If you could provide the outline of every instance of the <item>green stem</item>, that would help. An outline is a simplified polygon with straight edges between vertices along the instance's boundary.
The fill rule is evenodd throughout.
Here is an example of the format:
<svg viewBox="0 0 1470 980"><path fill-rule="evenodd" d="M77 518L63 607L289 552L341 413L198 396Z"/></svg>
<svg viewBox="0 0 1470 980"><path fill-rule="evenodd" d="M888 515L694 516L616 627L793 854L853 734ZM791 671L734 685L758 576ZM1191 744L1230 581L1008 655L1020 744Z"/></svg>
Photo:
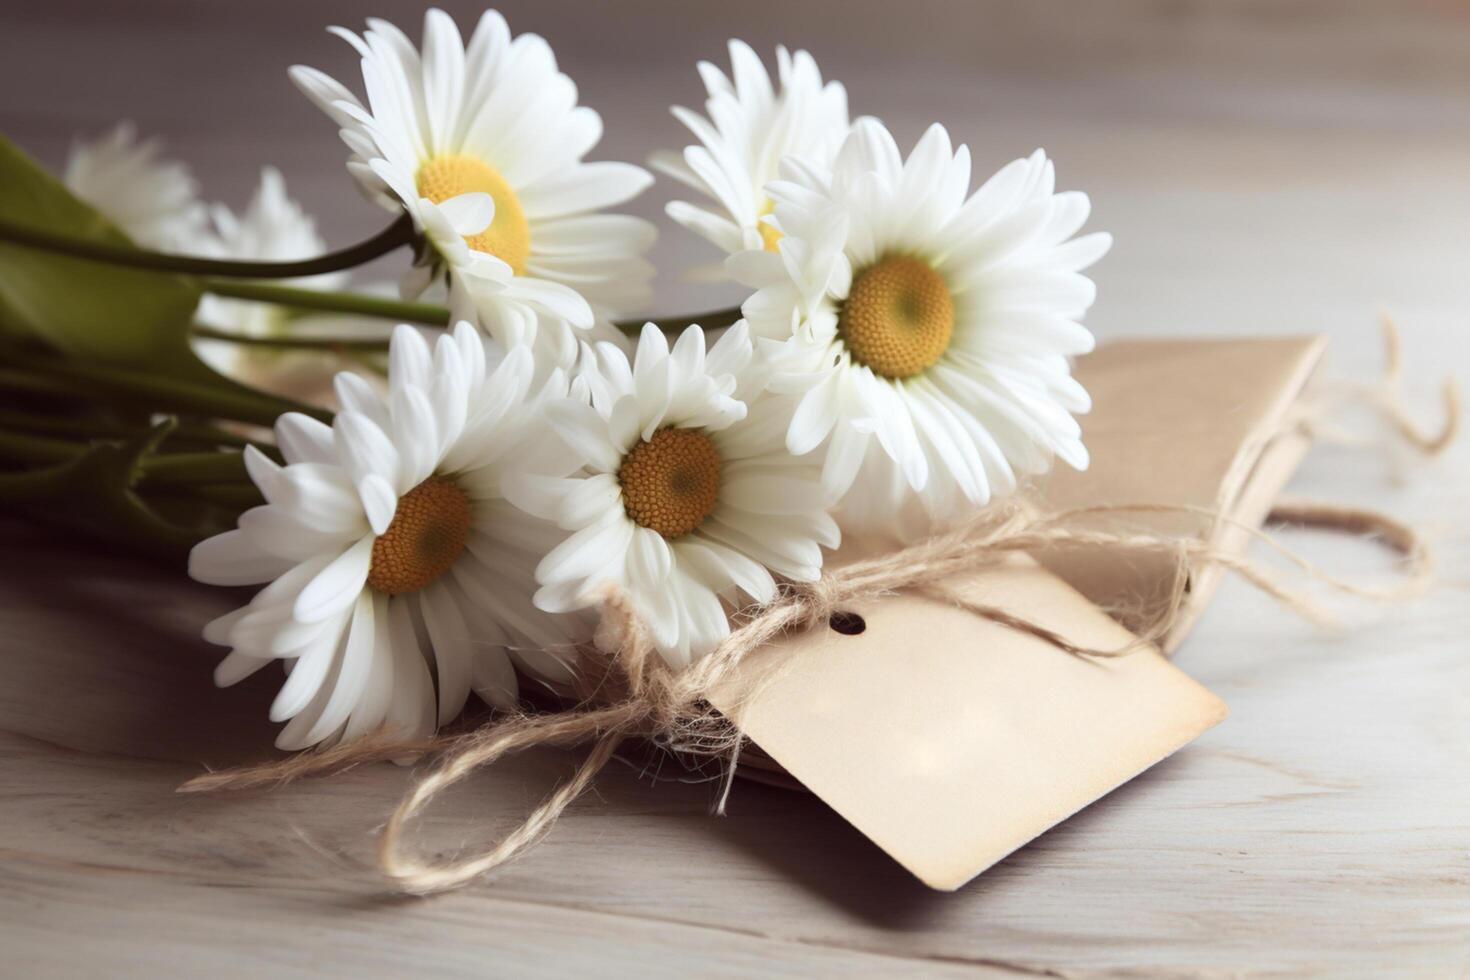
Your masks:
<svg viewBox="0 0 1470 980"><path fill-rule="evenodd" d="M38 434L47 434L85 438L135 438L145 434L148 428L94 418L53 418L31 413L8 412L0 411L0 428ZM180 423L171 434L170 439L212 446L227 446L242 448L255 443L239 435L209 425ZM255 444L263 451L271 447Z"/></svg>
<svg viewBox="0 0 1470 980"><path fill-rule="evenodd" d="M78 391L94 396L98 388L111 395L138 400L152 411L176 411L224 418L269 427L286 411L299 411L330 422L331 412L262 394L213 387L151 374L137 372L111 365L45 358L27 358L24 365L66 381L79 382Z"/></svg>
<svg viewBox="0 0 1470 980"><path fill-rule="evenodd" d="M86 260L127 267L191 275L273 279L300 278L353 268L417 240L417 235L410 217L405 214L378 234L356 245L311 259L285 262L234 261L159 253L122 245L84 239L0 220L0 241Z"/></svg>
<svg viewBox="0 0 1470 980"><path fill-rule="evenodd" d="M140 462L142 484L151 487L190 487L204 485L239 484L250 486L249 476L244 464L243 454L237 451L186 453L145 456ZM0 457L12 462L50 465L69 461L88 449L91 440L65 440L20 433L0 431Z"/></svg>
<svg viewBox="0 0 1470 980"><path fill-rule="evenodd" d="M176 487L209 484L248 483L249 479L241 452L217 452L156 455L146 456L141 463L144 486Z"/></svg>
<svg viewBox="0 0 1470 980"><path fill-rule="evenodd" d="M213 447L229 447L243 449L247 446L254 446L274 459L279 455L277 448L271 443L262 443L245 437L216 426L205 423L180 422L170 437L176 440ZM141 433L134 431L125 435L135 436Z"/></svg>
<svg viewBox="0 0 1470 980"><path fill-rule="evenodd" d="M276 336L261 337L244 335L236 332L221 330L201 325L193 325L190 333L195 337L220 341L252 347L292 350L301 349L313 349L339 352L352 351L385 351L389 348L387 340L357 338Z"/></svg>
<svg viewBox="0 0 1470 980"><path fill-rule="evenodd" d="M216 295L297 308L354 314L435 326L446 326L451 322L449 309L436 305L401 301L354 293L299 288L271 283L244 282L224 279L207 279L202 282L204 290Z"/></svg>
<svg viewBox="0 0 1470 980"><path fill-rule="evenodd" d="M447 308L431 304L399 301L353 293L305 289L268 283L204 280L205 290L217 295L299 308L355 314L435 326L449 326L451 315ZM707 329L727 327L742 317L738 306L703 313L677 315L656 319L636 318L614 321L614 326L635 337L648 321L667 333L677 333L694 322ZM196 335L240 343L282 347L315 347L369 350L386 349L386 342L354 339L249 338L196 326Z"/></svg>
<svg viewBox="0 0 1470 980"><path fill-rule="evenodd" d="M53 464L68 461L85 449L85 445L71 441L13 432L0 432L0 457L13 462L26 463Z"/></svg>
<svg viewBox="0 0 1470 980"><path fill-rule="evenodd" d="M635 336L641 331L645 323L650 322L664 333L678 333L691 324L697 324L707 330L728 327L741 318L741 310L738 306L701 313L669 316L657 319L629 319L614 321L615 325L624 332Z"/></svg>
<svg viewBox="0 0 1470 980"><path fill-rule="evenodd" d="M23 393L70 399L86 397L85 391L60 379L36 375L25 372L0 369L0 388Z"/></svg>

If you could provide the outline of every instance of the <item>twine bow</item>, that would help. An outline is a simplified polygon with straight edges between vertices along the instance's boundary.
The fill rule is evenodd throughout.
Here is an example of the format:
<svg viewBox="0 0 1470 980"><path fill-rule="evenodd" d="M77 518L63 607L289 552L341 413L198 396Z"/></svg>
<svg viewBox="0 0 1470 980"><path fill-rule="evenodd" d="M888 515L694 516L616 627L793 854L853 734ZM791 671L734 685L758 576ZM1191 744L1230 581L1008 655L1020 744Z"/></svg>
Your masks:
<svg viewBox="0 0 1470 980"><path fill-rule="evenodd" d="M1043 515L1025 503L1002 503L989 508L976 523L889 554L833 568L814 583L786 583L771 603L744 612L728 638L712 653L683 670L673 671L657 653L642 622L621 592L606 596L599 639L614 655L586 652L577 705L558 712L510 715L465 734L406 744L387 733L266 765L202 775L180 786L181 793L281 785L305 776L342 771L364 763L432 752L440 754L440 764L409 791L387 822L378 849L379 868L407 893L428 894L458 887L505 864L540 840L589 786L626 738L644 738L677 750L728 759L727 780L733 773L743 736L704 699L736 670L749 653L790 633L823 625L841 608L900 591L926 593L1078 657L1122 656L1163 637L1178 616L1188 570L1218 562L1294 611L1318 622L1331 621L1327 611L1258 562L1212 548L1204 539L1078 528L1075 522L1088 516L1167 512L1191 514L1229 523L1217 513L1198 508L1155 506L1103 506ZM1123 648L1101 649L1078 644L1048 627L956 592L945 583L957 576L1059 543L1167 554L1179 564L1174 587L1151 624ZM591 742L593 746L571 777L496 844L472 857L437 864L404 848L407 826L449 787L511 753L540 746L573 747ZM1389 587L1360 586L1328 574L1256 529L1246 528L1311 578L1346 594L1385 601L1421 594L1433 578L1430 548L1413 530L1376 512L1302 502L1280 506L1272 519L1378 537L1404 555L1405 577Z"/></svg>

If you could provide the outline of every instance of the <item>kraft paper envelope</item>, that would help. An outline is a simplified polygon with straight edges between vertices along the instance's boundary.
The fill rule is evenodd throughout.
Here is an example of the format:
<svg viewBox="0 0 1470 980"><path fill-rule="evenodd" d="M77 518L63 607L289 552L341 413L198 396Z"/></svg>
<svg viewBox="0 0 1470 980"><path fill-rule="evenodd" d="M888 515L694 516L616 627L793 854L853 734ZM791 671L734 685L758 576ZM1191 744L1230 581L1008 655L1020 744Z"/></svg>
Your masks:
<svg viewBox="0 0 1470 980"><path fill-rule="evenodd" d="M1084 661L941 601L902 594L854 607L867 626L858 636L817 628L757 652L709 700L754 741L741 770L780 783L798 780L927 884L954 890L1004 856L1184 745L1225 717L1226 706L1150 648L1112 661ZM1320 338L1231 341L1132 341L1107 345L1079 363L1077 373L1094 396L1094 411L1083 423L1094 463L1084 474L1055 474L1040 486L1041 499L1056 508L1101 503L1161 503L1222 507L1242 523L1258 524L1306 449L1306 439L1286 424L1322 353ZM1048 568L1024 557L947 585L1062 633L1076 643L1108 649L1126 644L1131 635L1098 607L1168 588L1174 566L1139 556L1058 551L1041 556ZM1208 522L1141 514L1131 525L1172 532L1218 534ZM1190 588L1191 619L1214 585L1204 576ZM1220 548L1244 548L1246 536L1226 533L1216 537Z"/></svg>
<svg viewBox="0 0 1470 980"><path fill-rule="evenodd" d="M741 679L714 692L709 700L796 778L927 885L951 891L1031 839L1187 743L1226 717L1226 706L1150 648L1113 660L1086 661L942 602L904 594L852 607L867 623L858 636L821 628L756 652L741 666ZM949 585L1059 632L1076 643L1109 649L1127 644L1130 634L1075 591L1024 556Z"/></svg>
<svg viewBox="0 0 1470 980"><path fill-rule="evenodd" d="M1094 519L1098 527L1128 527L1211 538L1222 551L1243 552L1251 539L1246 527L1258 527L1309 447L1310 439L1292 422L1293 410L1322 358L1325 337L1230 340L1139 340L1108 343L1078 362L1075 374L1093 398L1093 410L1080 420L1092 460L1086 472L1059 466L1040 482L1036 495L1048 510L1107 504L1191 506L1228 515L1234 523L1214 525L1208 517L1158 513ZM1104 608L1123 611L1124 624L1137 628L1125 612L1145 600L1172 592L1176 566L1164 555L1061 547L1036 556L1046 566ZM1177 647L1219 584L1223 570L1213 565L1193 575L1180 616L1162 644L1166 652Z"/></svg>

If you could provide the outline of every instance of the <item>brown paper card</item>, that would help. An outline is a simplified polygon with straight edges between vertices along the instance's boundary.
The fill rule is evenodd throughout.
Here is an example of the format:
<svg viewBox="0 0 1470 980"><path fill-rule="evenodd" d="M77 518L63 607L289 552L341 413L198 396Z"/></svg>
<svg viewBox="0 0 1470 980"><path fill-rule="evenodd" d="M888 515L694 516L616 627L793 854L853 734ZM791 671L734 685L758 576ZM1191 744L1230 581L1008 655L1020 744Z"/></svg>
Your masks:
<svg viewBox="0 0 1470 980"><path fill-rule="evenodd" d="M795 777L924 882L938 889L953 890L1017 848L1179 748L1226 717L1225 705L1150 648L1113 661L1084 661L956 607L919 596L902 595L856 606L867 628L855 637L820 628L757 652L709 699L760 747L741 763L776 781ZM1042 482L1038 493L1047 507L1149 503L1220 508L1244 524L1258 524L1307 448L1307 440L1285 424L1322 355L1321 338L1229 341L1133 341L1108 344L1079 363L1077 374L1094 397L1094 410L1082 423L1094 463L1084 474L1060 470ZM1098 608L1170 589L1174 566L1139 555L1058 550L1041 556L1046 568L1025 557L948 584L987 603L1057 630L1076 643L1103 648L1123 646L1131 634ZM1209 521L1139 514L1132 525L1169 533L1210 534ZM1167 642L1176 644L1215 586L1209 576L1190 583L1189 608ZM1243 550L1248 535L1227 531L1214 544Z"/></svg>
<svg viewBox="0 0 1470 980"><path fill-rule="evenodd" d="M942 602L907 594L852 607L866 620L866 631L851 637L823 627L755 653L741 666L740 678L714 692L710 700L785 769L925 883L940 890L954 890L1004 856L1182 746L1226 717L1226 705L1150 649L1109 661L1086 661ZM1013 562L949 584L1084 644L1113 649L1127 643L1131 635L1075 591L1027 558L1017 556Z"/></svg>
<svg viewBox="0 0 1470 980"><path fill-rule="evenodd" d="M1302 431L1287 424L1325 349L1325 337L1221 340L1139 340L1108 343L1077 363L1076 376L1093 396L1094 409L1080 421L1093 462L1085 472L1057 466L1039 485L1037 495L1047 510L1104 504L1155 504L1193 506L1223 513L1242 526L1258 527L1311 444ZM1036 555L1043 564L1106 609L1123 610L1172 591L1176 566L1164 556L1080 548L1060 548ZM1249 533L1241 527L1185 515L1140 514L1127 520L1126 525L1164 533L1212 537L1214 547L1241 554L1249 544ZM1216 565L1193 576L1184 608L1162 645L1167 652L1179 644L1217 588L1222 572ZM1098 527L1119 528L1119 517L1097 518ZM1139 626L1123 614L1124 625Z"/></svg>

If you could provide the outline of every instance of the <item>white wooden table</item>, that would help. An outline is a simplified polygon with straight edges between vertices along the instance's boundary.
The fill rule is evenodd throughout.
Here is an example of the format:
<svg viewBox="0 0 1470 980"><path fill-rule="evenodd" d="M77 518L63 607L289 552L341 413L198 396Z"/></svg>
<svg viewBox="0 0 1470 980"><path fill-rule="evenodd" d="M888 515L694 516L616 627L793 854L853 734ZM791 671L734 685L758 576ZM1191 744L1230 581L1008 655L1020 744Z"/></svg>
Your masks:
<svg viewBox="0 0 1470 980"><path fill-rule="evenodd" d="M723 820L707 816L714 789L615 766L536 851L480 886L426 901L393 898L371 871L374 833L410 776L388 765L270 793L216 798L176 797L172 788L200 768L266 756L272 676L221 692L209 684L216 651L196 639L199 626L234 600L162 570L9 521L0 527L0 975L685 975L926 973L1470 975L1470 446L1428 466L1332 447L1311 456L1293 489L1384 508L1438 528L1445 585L1421 604L1380 614L1354 611L1347 631L1318 633L1239 586L1227 586L1176 660L1233 706L1229 722L951 895L928 892L813 798L742 782ZM1098 226L1116 234L1091 322L1100 336L1326 331L1332 371L1363 376L1377 369L1376 311L1397 313L1423 409L1444 370L1470 373L1470 21L1452 5L1381 11L1367 4L1110 4L1105 11L1047 3L975 9L938 3L793 5L767 0L704 10L646 0L598 8L574 3L507 4L513 29L546 32L608 125L605 156L635 159L680 137L663 106L697 101L692 59L719 56L724 35L808 45L849 87L854 107L882 115L907 139L937 116L974 147L978 171L1044 144L1058 160L1062 184L1091 192ZM348 186L335 136L283 79L293 60L349 73L353 59L318 28L373 13L359 4L134 2L119 8L59 0L0 11L0 129L55 166L71 134L129 115L197 164L209 191L241 206L261 163L277 162L334 241L349 241L382 221ZM532 753L473 780L436 811L424 832L449 846L504 829L570 768L571 755ZM1309 553L1372 577L1383 557L1364 544L1303 536ZM717 306L691 285L662 285L665 310ZM688 255L671 227L657 253L669 269ZM640 204L652 216L668 192L660 186Z"/></svg>

